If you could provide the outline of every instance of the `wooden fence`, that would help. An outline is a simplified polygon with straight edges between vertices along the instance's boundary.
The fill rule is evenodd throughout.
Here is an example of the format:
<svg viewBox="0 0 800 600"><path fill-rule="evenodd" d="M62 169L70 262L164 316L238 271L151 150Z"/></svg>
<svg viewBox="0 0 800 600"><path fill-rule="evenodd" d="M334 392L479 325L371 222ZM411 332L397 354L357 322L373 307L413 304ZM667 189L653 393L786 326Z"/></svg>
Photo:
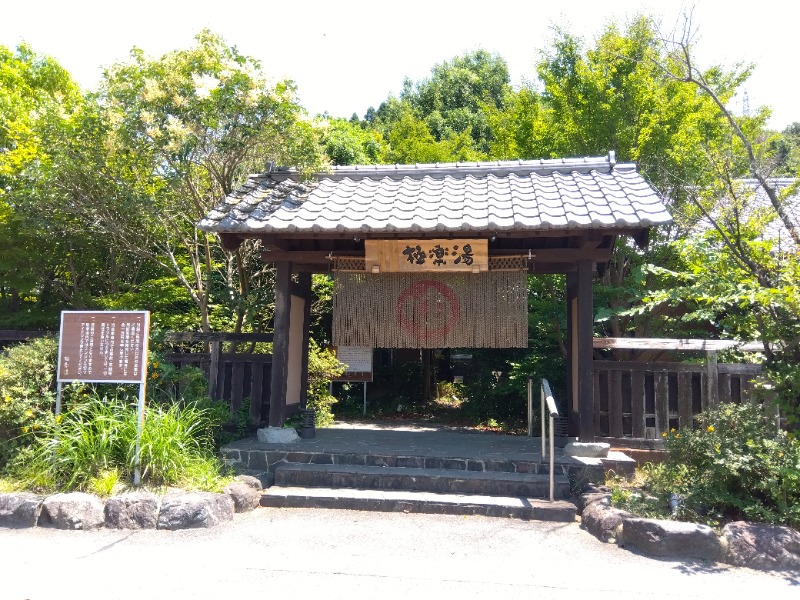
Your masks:
<svg viewBox="0 0 800 600"><path fill-rule="evenodd" d="M0 330L0 351L13 344L23 342L32 339L49 335L51 332L40 330Z"/></svg>
<svg viewBox="0 0 800 600"><path fill-rule="evenodd" d="M715 358L704 363L696 364L664 362L594 361L594 417L595 436L597 440L631 447L658 448L663 446L662 433L675 429L692 426L696 415L722 402L742 402L752 400L753 382L762 372L759 364L718 364Z"/></svg>
<svg viewBox="0 0 800 600"><path fill-rule="evenodd" d="M209 380L209 394L212 398L224 400L229 403L232 416L237 414L245 397L250 399L249 413L251 422L258 424L268 419L271 382L272 354L223 352L223 343L241 343L272 342L273 334L192 333L168 333L164 339L171 344L188 346L201 343L210 348L210 352L179 351L165 354L165 358L179 368L185 365L195 366L203 370Z"/></svg>

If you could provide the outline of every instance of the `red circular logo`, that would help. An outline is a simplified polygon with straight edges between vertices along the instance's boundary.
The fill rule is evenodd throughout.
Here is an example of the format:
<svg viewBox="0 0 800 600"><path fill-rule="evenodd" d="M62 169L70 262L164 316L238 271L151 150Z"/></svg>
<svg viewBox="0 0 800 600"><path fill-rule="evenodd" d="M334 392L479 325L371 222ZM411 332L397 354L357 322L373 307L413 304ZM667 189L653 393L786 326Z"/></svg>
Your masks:
<svg viewBox="0 0 800 600"><path fill-rule="evenodd" d="M397 301L397 322L403 330L418 339L433 337L445 337L457 323L459 316L459 303L452 289L444 283L433 280L421 280L410 285L401 292Z"/></svg>

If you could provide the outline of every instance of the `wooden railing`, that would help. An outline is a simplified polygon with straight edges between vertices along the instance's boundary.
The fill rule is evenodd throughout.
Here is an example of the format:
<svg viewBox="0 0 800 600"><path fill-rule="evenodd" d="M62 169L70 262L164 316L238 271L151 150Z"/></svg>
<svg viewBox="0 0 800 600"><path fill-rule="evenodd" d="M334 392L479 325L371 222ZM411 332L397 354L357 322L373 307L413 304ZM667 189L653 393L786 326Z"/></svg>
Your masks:
<svg viewBox="0 0 800 600"><path fill-rule="evenodd" d="M761 373L761 365L747 364L718 364L715 360L699 364L658 362L594 361L594 424L596 440L614 443L622 442L631 447L658 448L663 445L662 434L670 430L693 426L695 416L719 403L751 401L754 381Z"/></svg>
<svg viewBox="0 0 800 600"><path fill-rule="evenodd" d="M172 344L207 344L211 352L184 351L167 353L164 357L178 367L189 365L201 368L209 379L209 394L212 398L224 400L229 403L232 416L239 412L244 398L250 399L249 414L251 422L258 423L266 421L269 413L272 355L259 353L238 353L223 352L223 343L245 343L272 342L273 334L254 334L174 332L166 334L165 341Z"/></svg>
<svg viewBox="0 0 800 600"><path fill-rule="evenodd" d="M15 343L23 342L32 339L49 335L53 332L38 330L0 330L0 350Z"/></svg>

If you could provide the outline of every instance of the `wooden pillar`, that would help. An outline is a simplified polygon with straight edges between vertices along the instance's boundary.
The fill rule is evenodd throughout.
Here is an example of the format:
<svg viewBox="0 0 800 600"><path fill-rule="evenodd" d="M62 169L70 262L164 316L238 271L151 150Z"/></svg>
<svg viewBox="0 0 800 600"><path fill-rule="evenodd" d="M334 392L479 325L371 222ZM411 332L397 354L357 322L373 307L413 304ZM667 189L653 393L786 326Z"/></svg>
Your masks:
<svg viewBox="0 0 800 600"><path fill-rule="evenodd" d="M310 273L302 273L298 275L298 291L304 299L302 353L301 379L300 386L300 404L301 408L305 409L307 405L308 389L308 360L309 346L310 312L312 301L312 294L311 289L312 277Z"/></svg>
<svg viewBox="0 0 800 600"><path fill-rule="evenodd" d="M578 264L577 277L577 371L579 425L579 437L582 442L594 442L594 389L593 366L593 317L592 260L580 260Z"/></svg>
<svg viewBox="0 0 800 600"><path fill-rule="evenodd" d="M579 433L578 392L577 347L577 316L578 312L577 301L578 280L577 271L566 272L566 289L567 331L566 336L567 364L567 394L568 436L577 437Z"/></svg>
<svg viewBox="0 0 800 600"><path fill-rule="evenodd" d="M268 423L270 427L281 427L285 419L285 414L289 352L290 317L291 311L291 262L276 262L276 269L274 333L269 416Z"/></svg>

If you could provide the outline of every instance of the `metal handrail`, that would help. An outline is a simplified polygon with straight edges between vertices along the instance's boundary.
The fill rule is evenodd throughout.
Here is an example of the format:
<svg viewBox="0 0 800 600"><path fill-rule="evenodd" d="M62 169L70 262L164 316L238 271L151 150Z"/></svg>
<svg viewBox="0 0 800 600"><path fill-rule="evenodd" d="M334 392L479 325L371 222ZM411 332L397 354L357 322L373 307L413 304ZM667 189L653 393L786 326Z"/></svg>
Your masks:
<svg viewBox="0 0 800 600"><path fill-rule="evenodd" d="M541 417L542 435L542 457L545 458L545 424L544 413L546 404L549 417L549 496L550 502L554 502L554 418L558 416L558 413L549 383L546 379L542 379L541 388L540 403L542 418Z"/></svg>
<svg viewBox="0 0 800 600"><path fill-rule="evenodd" d="M542 379L541 384L540 402L541 420L541 454L543 459L547 457L546 444L545 405L549 416L549 446L550 450L549 469L549 484L550 502L554 501L554 419L559 416L549 383L546 379ZM527 383L528 407L528 437L533 437L533 378L529 377Z"/></svg>

